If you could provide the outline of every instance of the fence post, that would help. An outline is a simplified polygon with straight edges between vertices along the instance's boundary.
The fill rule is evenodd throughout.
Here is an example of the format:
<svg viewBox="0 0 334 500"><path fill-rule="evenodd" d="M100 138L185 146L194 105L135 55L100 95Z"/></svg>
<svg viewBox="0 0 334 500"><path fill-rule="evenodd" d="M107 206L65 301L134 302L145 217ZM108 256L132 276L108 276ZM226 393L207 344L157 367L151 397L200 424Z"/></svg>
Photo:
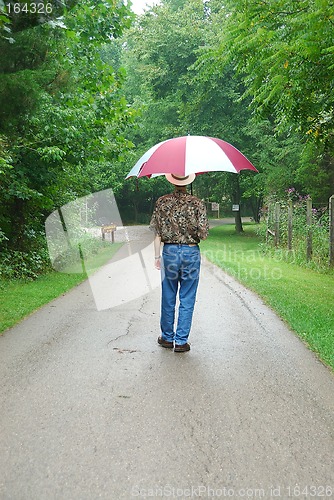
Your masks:
<svg viewBox="0 0 334 500"><path fill-rule="evenodd" d="M307 200L307 214L306 218L307 228L307 246L306 251L307 261L310 261L312 258L312 201L309 197Z"/></svg>
<svg viewBox="0 0 334 500"><path fill-rule="evenodd" d="M274 232L275 230L275 235L274 239L275 247L278 247L280 239L280 233L279 235L280 227L280 206L279 202L276 202L275 205L275 218L274 222L275 226Z"/></svg>
<svg viewBox="0 0 334 500"><path fill-rule="evenodd" d="M334 195L332 195L329 199L329 263L330 267L334 267Z"/></svg>
<svg viewBox="0 0 334 500"><path fill-rule="evenodd" d="M292 236L293 218L293 213L292 202L290 199L288 207L288 250L292 250Z"/></svg>

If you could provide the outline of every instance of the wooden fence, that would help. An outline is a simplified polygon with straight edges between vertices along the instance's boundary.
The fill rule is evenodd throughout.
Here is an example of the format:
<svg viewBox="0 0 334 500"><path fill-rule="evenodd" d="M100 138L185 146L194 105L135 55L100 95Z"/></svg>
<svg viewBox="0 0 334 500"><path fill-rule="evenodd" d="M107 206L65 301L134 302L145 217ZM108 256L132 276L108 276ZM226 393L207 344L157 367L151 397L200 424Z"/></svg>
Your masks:
<svg viewBox="0 0 334 500"><path fill-rule="evenodd" d="M266 239L268 243L270 238L273 238L275 247L281 246L281 240L283 236L288 250L293 250L294 214L294 209L292 201L290 201L286 209L281 208L281 204L278 202L271 204L268 208L267 227ZM306 246L305 250L307 262L308 261L312 260L313 248L313 241L312 237L314 224L313 221L313 207L311 199L306 199L306 218L305 222ZM334 268L334 195L329 198L329 222L328 233L329 255L329 266ZM281 227L282 215L285 219L284 230L284 235ZM283 209L286 213L282 213Z"/></svg>

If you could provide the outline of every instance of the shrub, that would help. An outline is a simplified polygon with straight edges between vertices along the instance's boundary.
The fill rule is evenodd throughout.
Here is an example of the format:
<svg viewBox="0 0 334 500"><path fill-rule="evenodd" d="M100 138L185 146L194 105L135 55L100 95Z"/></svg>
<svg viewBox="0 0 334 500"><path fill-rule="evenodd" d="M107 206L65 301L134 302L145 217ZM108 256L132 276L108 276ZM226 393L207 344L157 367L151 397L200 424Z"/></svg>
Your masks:
<svg viewBox="0 0 334 500"><path fill-rule="evenodd" d="M12 250L5 250L2 254L0 265L0 278L10 280L16 279L31 280L36 279L39 275L48 270L50 270L50 263L47 251L44 249L39 252L36 251L24 252Z"/></svg>

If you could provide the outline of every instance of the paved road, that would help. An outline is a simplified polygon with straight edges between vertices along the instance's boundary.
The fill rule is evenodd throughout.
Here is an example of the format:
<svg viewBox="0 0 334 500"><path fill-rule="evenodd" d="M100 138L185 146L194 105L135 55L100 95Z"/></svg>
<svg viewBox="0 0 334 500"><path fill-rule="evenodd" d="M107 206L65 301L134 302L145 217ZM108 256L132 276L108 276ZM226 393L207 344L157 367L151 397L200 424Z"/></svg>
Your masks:
<svg viewBox="0 0 334 500"><path fill-rule="evenodd" d="M149 498L334 498L334 376L286 327L258 298L208 262L203 267L191 338L192 349L189 353L177 354L158 346L160 289L155 287L147 294L113 308L97 311L88 281L44 307L0 338L1 415L0 419L0 500L77 500ZM151 235L137 231L134 245L142 245Z"/></svg>

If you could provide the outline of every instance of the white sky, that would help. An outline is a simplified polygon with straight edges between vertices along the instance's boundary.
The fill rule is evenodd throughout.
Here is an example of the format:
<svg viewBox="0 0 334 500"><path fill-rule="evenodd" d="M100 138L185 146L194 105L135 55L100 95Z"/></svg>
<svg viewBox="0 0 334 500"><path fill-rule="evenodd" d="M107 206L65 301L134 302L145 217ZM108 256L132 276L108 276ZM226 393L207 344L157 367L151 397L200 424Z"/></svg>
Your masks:
<svg viewBox="0 0 334 500"><path fill-rule="evenodd" d="M159 3L159 0L132 0L132 10L137 14L142 14L144 11L146 6L151 6Z"/></svg>

